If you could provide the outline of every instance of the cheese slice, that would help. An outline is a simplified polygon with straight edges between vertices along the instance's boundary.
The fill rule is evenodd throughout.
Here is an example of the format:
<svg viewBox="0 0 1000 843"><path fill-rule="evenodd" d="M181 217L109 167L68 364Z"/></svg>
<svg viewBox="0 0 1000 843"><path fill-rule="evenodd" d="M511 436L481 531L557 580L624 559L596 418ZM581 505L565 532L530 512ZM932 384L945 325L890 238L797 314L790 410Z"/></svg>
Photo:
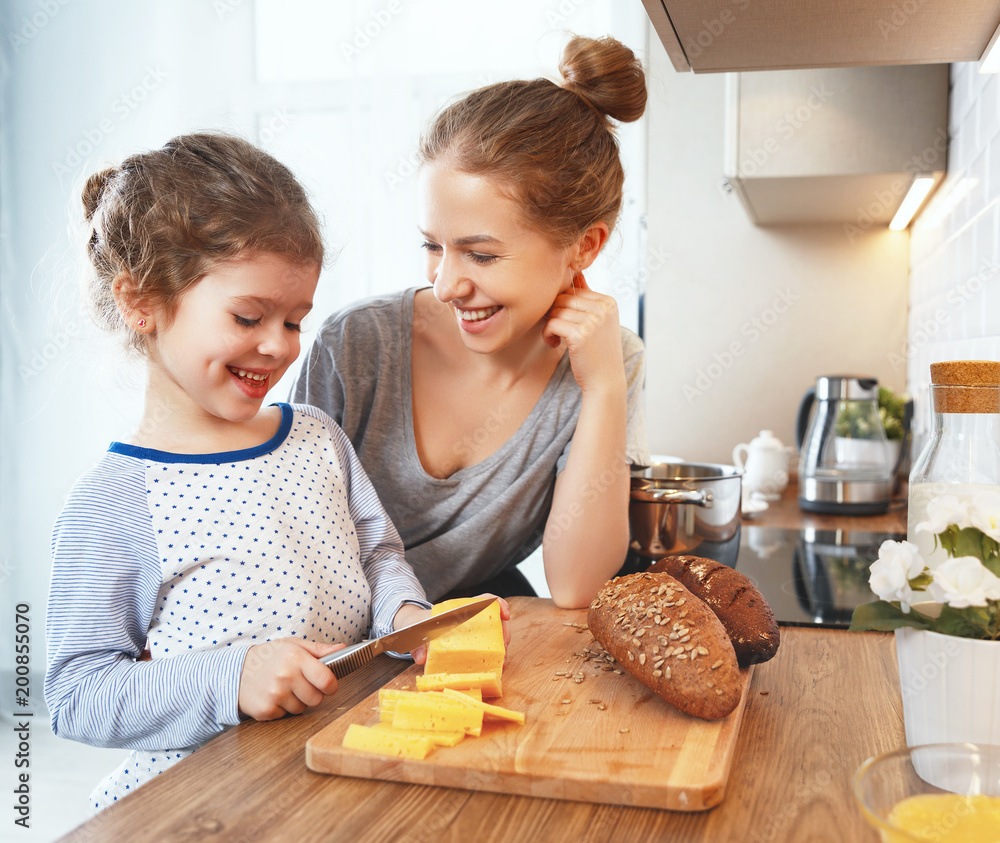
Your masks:
<svg viewBox="0 0 1000 843"><path fill-rule="evenodd" d="M417 675L416 680L417 691L438 691L447 688L461 690L469 690L478 689L481 693L481 697L498 697L502 695L501 673L496 671L458 674L452 673L441 673Z"/></svg>
<svg viewBox="0 0 1000 843"><path fill-rule="evenodd" d="M466 737L465 733L461 731L449 732L440 732L409 730L405 731L395 729L390 722L382 721L372 725L370 728L381 731L385 731L396 734L401 734L429 739L435 746L455 746Z"/></svg>
<svg viewBox="0 0 1000 843"><path fill-rule="evenodd" d="M428 738L403 732L394 732L352 723L348 727L343 740L343 746L350 749L388 756L418 759L424 759L434 750L435 744Z"/></svg>
<svg viewBox="0 0 1000 843"><path fill-rule="evenodd" d="M437 700L420 698L428 695L421 694L414 698L402 698L397 701L391 722L394 729L406 731L413 730L448 732L460 731L477 736L481 734L483 719L483 711L455 700ZM470 699L470 703L476 702Z"/></svg>
<svg viewBox="0 0 1000 843"><path fill-rule="evenodd" d="M523 725L525 721L525 715L520 712L475 700L462 694L461 692L446 688L443 692L446 698L452 699L461 704L480 709L484 715L499 719L508 720Z"/></svg>
<svg viewBox="0 0 1000 843"><path fill-rule="evenodd" d="M379 692L379 712L381 720L391 722L395 711L397 701L401 699L412 698L428 699L444 703L448 702L441 691L430 691L426 692L401 689L381 688ZM481 702L482 696L480 689L464 689L461 693Z"/></svg>
<svg viewBox="0 0 1000 843"><path fill-rule="evenodd" d="M499 603L494 603L464 623L442 636L429 642L424 674L448 673L455 674L489 672L502 673L505 651ZM478 598L457 598L434 605L432 616L471 602Z"/></svg>

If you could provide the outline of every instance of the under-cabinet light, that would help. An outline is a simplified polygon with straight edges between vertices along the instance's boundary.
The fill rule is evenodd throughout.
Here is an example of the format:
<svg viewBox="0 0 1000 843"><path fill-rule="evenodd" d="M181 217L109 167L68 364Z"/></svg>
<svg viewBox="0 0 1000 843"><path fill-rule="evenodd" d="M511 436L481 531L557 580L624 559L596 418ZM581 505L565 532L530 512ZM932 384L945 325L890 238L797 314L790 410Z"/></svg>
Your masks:
<svg viewBox="0 0 1000 843"><path fill-rule="evenodd" d="M891 222L889 228L896 231L904 230L910 223L934 184L935 180L933 176L927 175L916 175L913 180L903 200Z"/></svg>
<svg viewBox="0 0 1000 843"><path fill-rule="evenodd" d="M1000 37L1000 25L994 32L991 39L983 53L979 65L979 73L995 73L1000 72Z"/></svg>

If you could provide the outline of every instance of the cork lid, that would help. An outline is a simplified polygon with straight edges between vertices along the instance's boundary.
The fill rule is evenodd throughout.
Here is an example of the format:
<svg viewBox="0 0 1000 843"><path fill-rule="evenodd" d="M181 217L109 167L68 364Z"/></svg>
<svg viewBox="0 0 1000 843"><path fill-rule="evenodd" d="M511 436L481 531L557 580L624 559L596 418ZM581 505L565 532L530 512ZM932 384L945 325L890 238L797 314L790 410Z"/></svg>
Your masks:
<svg viewBox="0 0 1000 843"><path fill-rule="evenodd" d="M936 413L1000 413L1000 362L980 360L936 362L930 366L934 408Z"/></svg>
<svg viewBox="0 0 1000 843"><path fill-rule="evenodd" d="M984 360L961 360L934 363L930 365L931 383L938 385L973 386L993 386L1000 385L1000 362Z"/></svg>

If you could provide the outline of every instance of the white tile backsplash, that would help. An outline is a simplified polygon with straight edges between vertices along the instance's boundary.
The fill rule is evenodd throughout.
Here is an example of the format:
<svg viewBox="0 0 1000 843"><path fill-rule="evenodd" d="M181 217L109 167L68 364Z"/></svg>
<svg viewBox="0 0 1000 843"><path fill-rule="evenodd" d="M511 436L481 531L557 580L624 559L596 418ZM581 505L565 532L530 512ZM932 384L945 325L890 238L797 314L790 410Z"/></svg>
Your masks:
<svg viewBox="0 0 1000 843"><path fill-rule="evenodd" d="M911 229L910 308L907 351L907 388L918 404L915 421L920 432L925 425L930 363L953 359L1000 359L1000 183L1000 78L979 74L977 63L952 64L949 115L950 142L947 177Z"/></svg>

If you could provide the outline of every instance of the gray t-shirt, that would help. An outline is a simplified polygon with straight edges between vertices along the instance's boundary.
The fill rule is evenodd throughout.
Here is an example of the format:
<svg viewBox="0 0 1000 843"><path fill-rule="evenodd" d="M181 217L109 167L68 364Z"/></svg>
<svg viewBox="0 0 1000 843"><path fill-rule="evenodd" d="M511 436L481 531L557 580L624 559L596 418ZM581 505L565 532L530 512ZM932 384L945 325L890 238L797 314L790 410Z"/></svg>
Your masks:
<svg viewBox="0 0 1000 843"><path fill-rule="evenodd" d="M492 455L441 480L425 473L416 450L412 416L411 363L414 288L402 292L363 300L329 317L320 329L291 392L293 401L315 405L330 415L344 429L404 542L406 557L432 602L455 589L471 588L518 564L540 545L558 471L564 467L580 409L582 395L570 368L568 354L563 356L543 394L517 432ZM631 463L649 464L641 397L644 361L644 345L634 333L622 327L621 332L628 391L627 457Z"/></svg>

